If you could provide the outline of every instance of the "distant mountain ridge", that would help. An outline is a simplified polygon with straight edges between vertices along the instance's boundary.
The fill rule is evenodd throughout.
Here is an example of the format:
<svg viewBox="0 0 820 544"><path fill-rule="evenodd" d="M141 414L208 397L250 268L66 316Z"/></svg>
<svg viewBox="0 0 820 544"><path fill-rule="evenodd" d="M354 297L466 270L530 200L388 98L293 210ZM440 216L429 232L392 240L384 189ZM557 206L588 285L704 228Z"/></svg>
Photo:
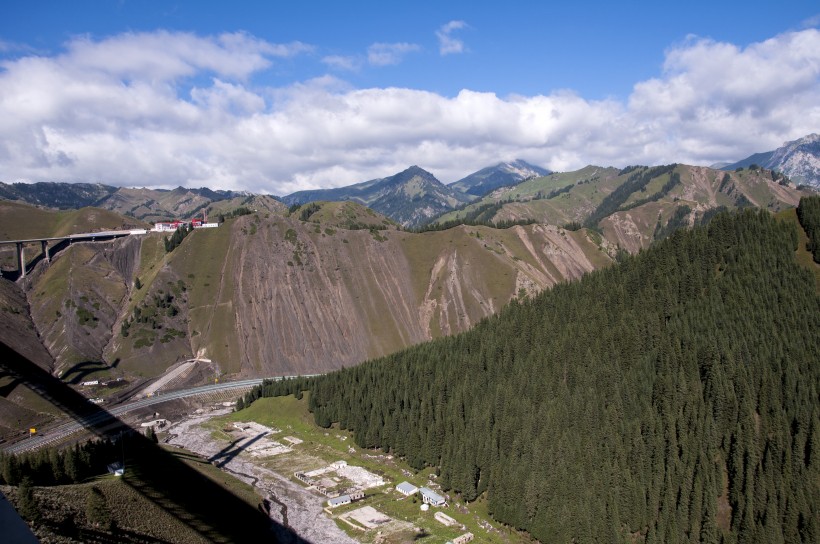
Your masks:
<svg viewBox="0 0 820 544"><path fill-rule="evenodd" d="M0 198L8 200L18 200L34 205L60 209L79 208L90 206L96 206L117 191L119 188L100 184L78 183L42 182L29 184L25 183L18 183L8 184L0 182Z"/></svg>
<svg viewBox="0 0 820 544"><path fill-rule="evenodd" d="M353 200L383 214L406 227L414 227L470 201L472 197L444 185L429 172L417 166L411 167L392 176L334 189L300 191L283 197L282 201L289 205L302 204L313 201L336 201Z"/></svg>
<svg viewBox="0 0 820 544"><path fill-rule="evenodd" d="M796 206L801 196L808 195L809 191L799 190L771 170L743 168L726 172L709 168L685 165L647 166L630 166L622 170L591 165L576 171L556 173L526 180L516 185L501 187L461 208L437 218L433 223L449 225L460 220L485 224L498 224L531 221L543 224L562 225L572 228L584 225L601 229L606 240L630 252L636 252L680 226L693 226L720 210L757 206L776 212L788 207Z"/></svg>
<svg viewBox="0 0 820 544"><path fill-rule="evenodd" d="M530 164L522 160L518 159L511 162L503 162L482 169L448 185L450 187L471 195L482 196L500 187L505 186L515 185L529 178L549 175L551 171L535 165Z"/></svg>
<svg viewBox="0 0 820 544"><path fill-rule="evenodd" d="M0 199L18 201L38 206L64 210L88 207L97 207L146 221L156 221L165 219L189 217L215 202L253 196L248 193L225 190L213 190L209 188L188 188L178 187L172 190L158 189L117 187L101 184L48 182L7 184L0 182Z"/></svg>
<svg viewBox="0 0 820 544"><path fill-rule="evenodd" d="M777 150L754 154L740 161L722 167L723 170L731 171L737 168L745 168L755 164L764 168L783 173L796 183L805 184L820 189L820 134L814 133L793 141L787 142Z"/></svg>

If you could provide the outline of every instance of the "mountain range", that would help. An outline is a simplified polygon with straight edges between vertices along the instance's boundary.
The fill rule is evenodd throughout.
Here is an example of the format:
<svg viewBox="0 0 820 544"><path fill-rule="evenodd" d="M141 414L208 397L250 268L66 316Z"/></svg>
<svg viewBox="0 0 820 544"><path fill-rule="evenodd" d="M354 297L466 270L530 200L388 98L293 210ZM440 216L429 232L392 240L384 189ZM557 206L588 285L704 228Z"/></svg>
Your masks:
<svg viewBox="0 0 820 544"><path fill-rule="evenodd" d="M221 375L242 376L313 373L349 366L423 341L468 330L508 304L613 263L627 253L635 253L677 229L705 223L720 210L753 207L779 212L794 207L809 191L763 167L723 170L688 165L636 166L621 169L591 165L576 171L540 175L521 160L484 169L448 187L417 165L391 176L344 188L296 193L282 198L207 189L120 189L97 184L0 184L0 239L11 240L117 228L147 228L149 222L208 213L221 227L191 232L176 249L166 247L162 233L100 243L75 243L54 254L51 263L37 262L37 249L26 250L32 271L6 293L0 292L0 307L15 313L17 334L49 355L37 359L54 374L75 380L79 364L94 375L142 379L159 375L175 362L198 355L211 359ZM15 246L0 244L0 265L4 276L14 278L17 268ZM480 198L453 188L483 190L504 174L522 179L496 187ZM406 230L427 223L422 233Z"/></svg>
<svg viewBox="0 0 820 544"><path fill-rule="evenodd" d="M733 170L737 168L746 168L755 165L784 174L796 183L809 185L820 190L820 134L812 134L799 139L784 143L784 145L772 151L757 153L737 162L721 166L723 170Z"/></svg>
<svg viewBox="0 0 820 544"><path fill-rule="evenodd" d="M469 202L473 197L444 185L430 173L417 166L412 167L391 176L336 189L302 191L294 193L283 198L283 202L290 205L307 203L313 201L340 201L353 200L387 216L406 227L415 227L462 204Z"/></svg>
<svg viewBox="0 0 820 544"><path fill-rule="evenodd" d="M755 206L775 212L795 206L804 192L762 169L723 172L701 167L669 165L620 169L591 166L574 172L550 174L498 189L478 201L439 216L438 222L459 227L415 233L402 230L395 222L414 223L433 214L434 200L459 203L435 177L418 167L356 187L357 193L392 214L390 218L353 200L292 203L290 209L271 196L249 195L214 201L207 197L234 196L178 190L159 193L168 197L164 204L147 194L157 206L181 210L193 195L207 200L212 217L227 217L218 229L192 232L177 249L167 252L161 234L100 244L76 244L56 255L50 266L38 265L23 283L34 328L54 357L53 371L60 373L82 361L120 361L119 372L157 374L178 359L202 353L220 362L225 372L244 375L315 372L346 366L429 339L465 330L510 302L611 263L622 252L636 252L678 228L706 222L718 210ZM145 227L147 222L99 208L53 211L11 201L0 201L0 237L16 239L101 229ZM0 263L6 275L13 275L17 265L14 246L0 246ZM151 209L130 192L130 209ZM103 198L108 205L118 200L118 191ZM493 228L503 222L520 224L513 228Z"/></svg>
<svg viewBox="0 0 820 544"><path fill-rule="evenodd" d="M95 206L148 222L191 217L196 214L209 212L216 214L241 207L271 211L278 206L277 200L291 206L316 201L354 201L373 209L406 228L417 228L432 222L445 223L459 217L465 217L478 207L505 201L522 203L534 200L552 200L558 190L570 192L574 213L564 215L544 202L519 205L502 205L503 211L491 213L485 209L482 213L483 220L506 221L531 220L559 224L581 220L604 194L593 190L591 195L579 196L583 192L567 187L568 182L589 182L595 169L610 177L615 169L592 166L574 172L554 173L519 159L483 168L447 186L423 169L415 165L394 175L339 188L301 191L280 198L234 191L178 188L170 190L140 188L119 188L102 184L66 183L0 184L0 198L25 202L38 206L65 209ZM755 166L774 172L778 182L780 173L788 177L784 181L820 189L820 135L812 134L770 152L755 154L737 163L712 165L729 172ZM747 199L754 190L742 191ZM761 205L760 201L750 198L751 203Z"/></svg>
<svg viewBox="0 0 820 544"><path fill-rule="evenodd" d="M14 200L0 200L0 239L34 238L97 230L147 228L149 217L209 214L220 226L172 235L152 232L111 240L55 245L48 261L39 257L40 244L27 247L28 274L18 279L15 244L0 244L0 346L22 356L87 395L128 396L181 361L201 360L171 388L249 377L340 372L293 382L306 391L317 425L348 429L357 445L402 456L412 468L435 467L437 485L467 502L483 497L493 517L543 540L684 540L694 535L705 541L782 534L816 534L816 521L804 522L817 507L806 482L816 481L816 414L811 399L820 269L806 249L812 190L757 164L724 171L685 164L616 168L590 165L577 171L528 176L519 168L520 181L496 186L480 197L454 190L417 166L389 177L342 189L288 197L196 190L111 189L98 185L1 186ZM14 376L0 374L0 441L59 419L62 415ZM501 176L486 170L460 187L482 191ZM106 383L91 393L86 379ZM729 216L719 211L756 208Z"/></svg>
<svg viewBox="0 0 820 544"><path fill-rule="evenodd" d="M248 203L255 196L244 192L176 187L172 190L116 187L102 184L42 182L32 184L22 183L7 184L0 182L0 199L22 201L33 205L64 210L91 206L113 211L129 217L151 222L190 217L209 207L212 203L230 201L225 206L232 208Z"/></svg>

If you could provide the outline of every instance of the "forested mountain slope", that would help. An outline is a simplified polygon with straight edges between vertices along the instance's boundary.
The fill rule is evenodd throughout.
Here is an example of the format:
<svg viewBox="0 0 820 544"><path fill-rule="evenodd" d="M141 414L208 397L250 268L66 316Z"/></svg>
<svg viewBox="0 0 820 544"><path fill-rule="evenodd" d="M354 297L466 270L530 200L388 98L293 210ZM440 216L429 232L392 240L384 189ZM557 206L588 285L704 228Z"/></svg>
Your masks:
<svg viewBox="0 0 820 544"><path fill-rule="evenodd" d="M720 214L706 227L679 232L620 265L588 274L581 281L560 285L523 303L514 303L465 334L445 338L311 381L310 405L320 426L335 422L353 431L359 446L389 450L406 457L414 467L437 466L440 485L470 501L485 493L491 515L546 542L686 542L817 542L820 538L820 403L820 302L810 273L793 261L797 240L794 225L776 220L766 212L745 210L734 215Z"/></svg>

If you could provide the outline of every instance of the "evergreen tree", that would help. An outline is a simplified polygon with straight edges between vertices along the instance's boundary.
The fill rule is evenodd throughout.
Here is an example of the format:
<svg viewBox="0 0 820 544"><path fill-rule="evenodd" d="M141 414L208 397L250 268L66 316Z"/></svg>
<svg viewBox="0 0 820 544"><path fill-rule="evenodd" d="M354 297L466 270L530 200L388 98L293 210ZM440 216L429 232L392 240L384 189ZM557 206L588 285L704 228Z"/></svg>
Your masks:
<svg viewBox="0 0 820 544"><path fill-rule="evenodd" d="M343 421L360 446L389 448L416 468L435 465L441 485L470 501L485 492L491 515L544 541L626 540L647 529L646 541L785 539L788 534L814 534L818 496L804 487L819 477L814 446L796 446L801 463L787 461L794 442L816 444L818 410L813 402L820 379L816 361L820 355L820 304L811 276L794 263L795 231L762 212L716 215L706 228L674 232L663 242L613 268L589 274L579 282L561 285L530 300L515 302L464 335L440 339L385 358L298 384L311 392L309 406L320 426ZM728 501L733 515L729 533L719 528L717 498L724 493L723 471L728 470ZM645 181L643 170L634 172L636 185Z"/></svg>
<svg viewBox="0 0 820 544"><path fill-rule="evenodd" d="M28 476L22 479L18 488L18 512L22 518L30 522L38 522L41 517L39 506L34 494L32 481Z"/></svg>

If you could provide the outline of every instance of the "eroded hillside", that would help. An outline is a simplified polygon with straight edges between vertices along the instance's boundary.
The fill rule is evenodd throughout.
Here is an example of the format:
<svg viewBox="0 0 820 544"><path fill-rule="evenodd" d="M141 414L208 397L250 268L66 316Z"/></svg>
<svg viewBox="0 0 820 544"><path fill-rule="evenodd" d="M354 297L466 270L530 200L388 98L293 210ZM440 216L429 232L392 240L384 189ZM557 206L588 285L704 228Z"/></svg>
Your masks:
<svg viewBox="0 0 820 544"><path fill-rule="evenodd" d="M265 375L318 372L345 366L438 336L466 330L517 296L525 296L610 262L585 233L573 233L554 227L535 226L498 230L481 227L462 227L445 232L418 234L392 230L345 230L291 218L249 215L227 223L217 231L194 232L170 259L159 285L183 281L187 287L187 307L192 353L200 353L219 361L226 371Z"/></svg>
<svg viewBox="0 0 820 544"><path fill-rule="evenodd" d="M794 206L808 191L799 189L776 173L756 167L729 172L702 167L682 165L669 165L657 167L628 167L621 170L591 166L572 172L556 173L526 181L516 186L499 189L461 210L441 216L438 222L468 219L487 222L527 221L560 225L577 224L599 229L612 246L623 248L633 253L679 227L695 225L719 210L749 207L759 207L775 212Z"/></svg>
<svg viewBox="0 0 820 544"><path fill-rule="evenodd" d="M774 212L796 206L804 192L792 186L779 183L773 179L771 172L762 170L743 170L731 172L723 172L709 168L680 165L671 172L652 180L645 189L632 195L619 209L600 221L600 225L605 237L613 243L633 253L643 248L677 228L695 226L717 210L751 207L758 207ZM656 195L665 188L669 189L655 201L645 195ZM677 175L678 182L673 185L670 175Z"/></svg>

